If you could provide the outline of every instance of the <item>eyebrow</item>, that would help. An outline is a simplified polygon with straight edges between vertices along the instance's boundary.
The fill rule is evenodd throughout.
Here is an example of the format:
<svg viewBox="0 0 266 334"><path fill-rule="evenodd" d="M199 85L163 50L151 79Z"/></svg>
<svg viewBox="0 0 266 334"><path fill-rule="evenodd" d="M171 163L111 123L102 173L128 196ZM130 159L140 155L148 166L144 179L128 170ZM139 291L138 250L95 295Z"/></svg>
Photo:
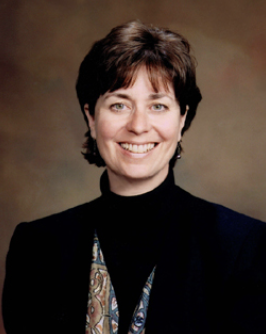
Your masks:
<svg viewBox="0 0 266 334"><path fill-rule="evenodd" d="M150 94L149 97L150 100L154 100L166 97L170 99L172 99L169 95L162 93L153 93L155 94Z"/></svg>
<svg viewBox="0 0 266 334"><path fill-rule="evenodd" d="M123 99L132 100L130 96L126 94L118 93L110 93L105 96L104 99L105 100L109 98L115 96L113 97L118 97ZM154 100L166 97L172 100L172 99L169 95L162 93L152 93L154 94L150 94L148 97L149 100Z"/></svg>
<svg viewBox="0 0 266 334"><path fill-rule="evenodd" d="M131 100L131 99L127 94L117 93L109 93L111 94L107 94L104 98L104 100L108 99L109 98L115 96L113 97L118 97L124 99Z"/></svg>

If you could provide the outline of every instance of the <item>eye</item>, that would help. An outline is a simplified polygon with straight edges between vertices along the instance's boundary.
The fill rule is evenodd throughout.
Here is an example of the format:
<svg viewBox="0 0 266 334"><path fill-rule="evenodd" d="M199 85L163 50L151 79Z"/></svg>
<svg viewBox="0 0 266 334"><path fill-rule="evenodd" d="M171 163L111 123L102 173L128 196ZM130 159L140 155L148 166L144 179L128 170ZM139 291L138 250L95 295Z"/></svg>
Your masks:
<svg viewBox="0 0 266 334"><path fill-rule="evenodd" d="M124 110L125 109L125 105L121 103L116 103L111 105L111 109L119 111L120 110Z"/></svg>
<svg viewBox="0 0 266 334"><path fill-rule="evenodd" d="M156 104L152 106L152 109L156 111L161 111L169 109L168 108L168 107L162 104Z"/></svg>

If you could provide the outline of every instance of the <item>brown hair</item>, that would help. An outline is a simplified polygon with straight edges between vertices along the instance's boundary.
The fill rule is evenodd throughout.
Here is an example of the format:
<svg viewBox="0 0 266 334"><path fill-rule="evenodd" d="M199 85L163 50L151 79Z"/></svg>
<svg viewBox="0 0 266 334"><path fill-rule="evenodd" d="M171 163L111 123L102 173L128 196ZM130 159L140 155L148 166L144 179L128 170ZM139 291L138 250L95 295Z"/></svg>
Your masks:
<svg viewBox="0 0 266 334"><path fill-rule="evenodd" d="M160 77L166 89L169 82L173 84L176 98L180 105L182 115L185 115L187 105L189 107L186 119L182 134L188 129L195 115L198 104L201 100L201 94L199 89L196 84L195 66L196 64L195 60L190 53L190 46L187 40L181 35L175 32L165 29L145 25L137 21L133 21L123 25L113 28L109 34L104 38L96 42L84 59L80 67L76 88L80 106L86 121L88 123L84 110L84 105L88 102L90 115L94 115L94 111L96 103L99 97L109 91L114 91L120 88L126 88L134 83L136 70L142 65L146 66L151 84L155 91L158 91ZM95 142L88 131L86 134L87 139L83 146L86 150L84 156L90 163L94 163L98 166L106 166L100 155ZM174 156L170 161L170 166L174 167L175 161Z"/></svg>

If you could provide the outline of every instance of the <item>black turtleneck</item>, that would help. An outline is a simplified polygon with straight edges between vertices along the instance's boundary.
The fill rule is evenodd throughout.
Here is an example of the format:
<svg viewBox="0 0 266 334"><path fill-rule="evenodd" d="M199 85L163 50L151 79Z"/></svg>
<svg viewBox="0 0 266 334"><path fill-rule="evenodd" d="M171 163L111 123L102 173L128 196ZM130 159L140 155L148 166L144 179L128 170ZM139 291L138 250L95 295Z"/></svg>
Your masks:
<svg viewBox="0 0 266 334"><path fill-rule="evenodd" d="M168 227L169 222L166 217L175 204L173 200L173 195L175 187L174 182L173 171L171 170L163 183L153 190L147 193L135 196L121 196L111 192L109 188L108 176L106 171L102 174L101 182L103 217L97 225L97 232L100 244L116 295L119 311L119 333L127 333L135 308L137 305L144 285L152 270L157 263L163 243L165 233Z"/></svg>

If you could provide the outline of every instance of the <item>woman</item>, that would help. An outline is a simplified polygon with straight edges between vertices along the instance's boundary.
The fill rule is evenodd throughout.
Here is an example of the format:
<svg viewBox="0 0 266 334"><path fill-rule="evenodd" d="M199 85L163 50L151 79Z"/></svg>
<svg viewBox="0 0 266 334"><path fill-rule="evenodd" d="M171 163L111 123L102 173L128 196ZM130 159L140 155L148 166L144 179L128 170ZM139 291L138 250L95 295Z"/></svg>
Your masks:
<svg viewBox="0 0 266 334"><path fill-rule="evenodd" d="M91 163L107 167L101 178L102 196L91 202L52 216L27 224L20 224L14 233L7 259L7 269L3 300L3 312L7 334L24 333L134 333L224 333L231 330L235 333L266 333L266 264L266 230L264 224L220 206L194 197L175 185L172 169L181 152L181 139L194 117L201 95L196 83L194 60L190 54L190 46L185 38L172 31L146 26L136 21L115 28L103 39L95 43L81 65L77 85L77 92L82 111L89 128L85 145L85 158Z"/></svg>

